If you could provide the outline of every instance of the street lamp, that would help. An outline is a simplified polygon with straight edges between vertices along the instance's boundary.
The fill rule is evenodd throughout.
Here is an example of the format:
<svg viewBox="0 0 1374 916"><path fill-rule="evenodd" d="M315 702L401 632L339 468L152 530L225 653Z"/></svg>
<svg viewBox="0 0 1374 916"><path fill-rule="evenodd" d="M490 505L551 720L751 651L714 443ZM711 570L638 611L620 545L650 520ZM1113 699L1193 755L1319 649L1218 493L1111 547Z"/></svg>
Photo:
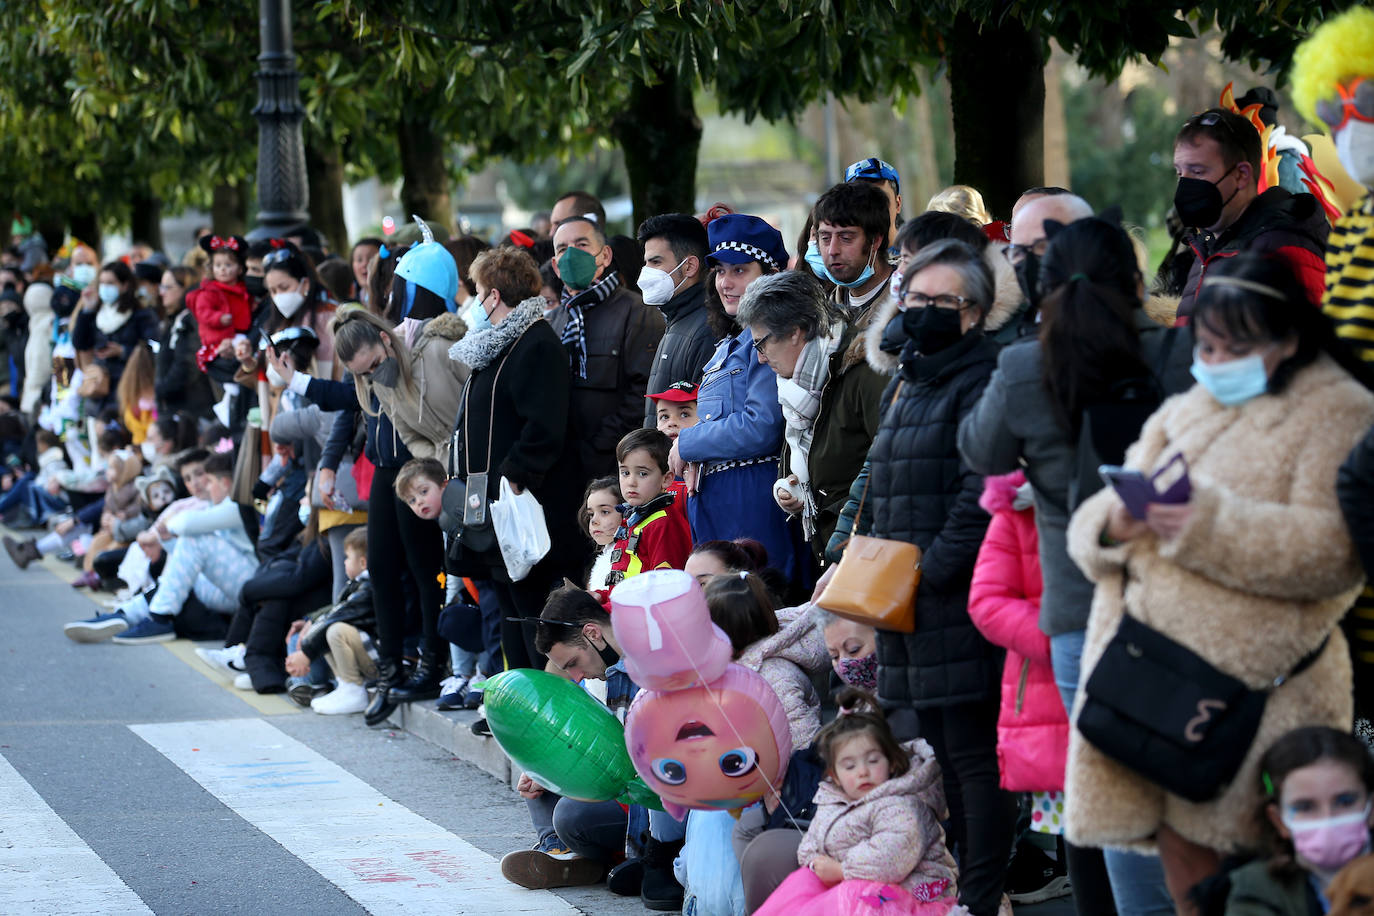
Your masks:
<svg viewBox="0 0 1374 916"><path fill-rule="evenodd" d="M258 101L252 112L259 124L257 179L258 203L257 225L246 237L251 241L291 234L307 225L309 192L301 127L305 114L299 95L299 77L294 62L290 0L260 0L260 68L255 75L258 81Z"/></svg>

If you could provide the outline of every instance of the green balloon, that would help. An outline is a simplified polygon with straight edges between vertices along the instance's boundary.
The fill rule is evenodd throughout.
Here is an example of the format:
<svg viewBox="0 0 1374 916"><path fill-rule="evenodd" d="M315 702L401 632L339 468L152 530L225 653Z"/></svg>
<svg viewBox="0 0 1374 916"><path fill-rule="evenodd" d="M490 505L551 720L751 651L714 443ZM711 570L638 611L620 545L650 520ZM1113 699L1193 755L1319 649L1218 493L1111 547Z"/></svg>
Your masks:
<svg viewBox="0 0 1374 916"><path fill-rule="evenodd" d="M601 703L566 678L532 669L514 669L487 679L483 699L490 731L512 762L544 786L565 797L591 801L616 800L659 808L659 801L637 775L626 750L622 723Z"/></svg>

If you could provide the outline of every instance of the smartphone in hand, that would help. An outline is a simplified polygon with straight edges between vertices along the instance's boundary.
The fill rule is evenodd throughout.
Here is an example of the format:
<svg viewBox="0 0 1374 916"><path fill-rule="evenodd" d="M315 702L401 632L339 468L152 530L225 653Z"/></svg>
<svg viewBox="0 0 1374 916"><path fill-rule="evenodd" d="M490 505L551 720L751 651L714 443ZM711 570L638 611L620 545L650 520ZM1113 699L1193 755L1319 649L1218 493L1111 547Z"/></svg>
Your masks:
<svg viewBox="0 0 1374 916"><path fill-rule="evenodd" d="M1186 504L1191 499L1191 486L1186 460L1182 453L1178 453L1161 468L1148 478L1140 471L1112 465L1099 466L1099 474L1108 485L1112 486L1133 518L1144 521L1149 503L1174 504Z"/></svg>

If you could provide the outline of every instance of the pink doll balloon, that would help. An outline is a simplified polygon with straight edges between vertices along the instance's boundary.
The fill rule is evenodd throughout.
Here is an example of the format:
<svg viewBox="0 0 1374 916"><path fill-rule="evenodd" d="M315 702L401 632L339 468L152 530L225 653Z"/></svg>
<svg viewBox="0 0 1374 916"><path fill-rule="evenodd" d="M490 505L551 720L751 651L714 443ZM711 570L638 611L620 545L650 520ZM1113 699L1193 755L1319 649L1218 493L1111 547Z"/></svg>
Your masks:
<svg viewBox="0 0 1374 916"><path fill-rule="evenodd" d="M643 688L632 704L625 725L625 741L636 770L663 802L663 809L681 821L689 808L707 810L738 809L762 798L770 786L779 788L792 750L787 715L773 690L759 674L729 662L731 649L728 637L711 623L704 597L695 579L682 571L664 570L640 574L618 585L612 593L612 623L631 678Z"/></svg>
<svg viewBox="0 0 1374 916"><path fill-rule="evenodd" d="M712 681L720 677L731 660L732 647L727 635L711 621L702 589L695 578L682 571L665 569L646 572L622 581L611 593L611 613L613 628L631 680L642 689L674 690Z"/></svg>

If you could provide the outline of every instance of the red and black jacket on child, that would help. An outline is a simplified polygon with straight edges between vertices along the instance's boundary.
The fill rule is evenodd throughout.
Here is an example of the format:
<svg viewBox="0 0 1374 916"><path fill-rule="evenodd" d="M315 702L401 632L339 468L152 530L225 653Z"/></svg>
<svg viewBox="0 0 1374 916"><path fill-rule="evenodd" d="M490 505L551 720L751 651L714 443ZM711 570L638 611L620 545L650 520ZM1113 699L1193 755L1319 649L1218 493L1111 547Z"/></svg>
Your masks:
<svg viewBox="0 0 1374 916"><path fill-rule="evenodd" d="M645 571L665 568L682 569L691 553L692 541L690 526L680 500L670 490L639 506L622 506L623 522L618 530L612 552L612 572L607 580L612 585Z"/></svg>

